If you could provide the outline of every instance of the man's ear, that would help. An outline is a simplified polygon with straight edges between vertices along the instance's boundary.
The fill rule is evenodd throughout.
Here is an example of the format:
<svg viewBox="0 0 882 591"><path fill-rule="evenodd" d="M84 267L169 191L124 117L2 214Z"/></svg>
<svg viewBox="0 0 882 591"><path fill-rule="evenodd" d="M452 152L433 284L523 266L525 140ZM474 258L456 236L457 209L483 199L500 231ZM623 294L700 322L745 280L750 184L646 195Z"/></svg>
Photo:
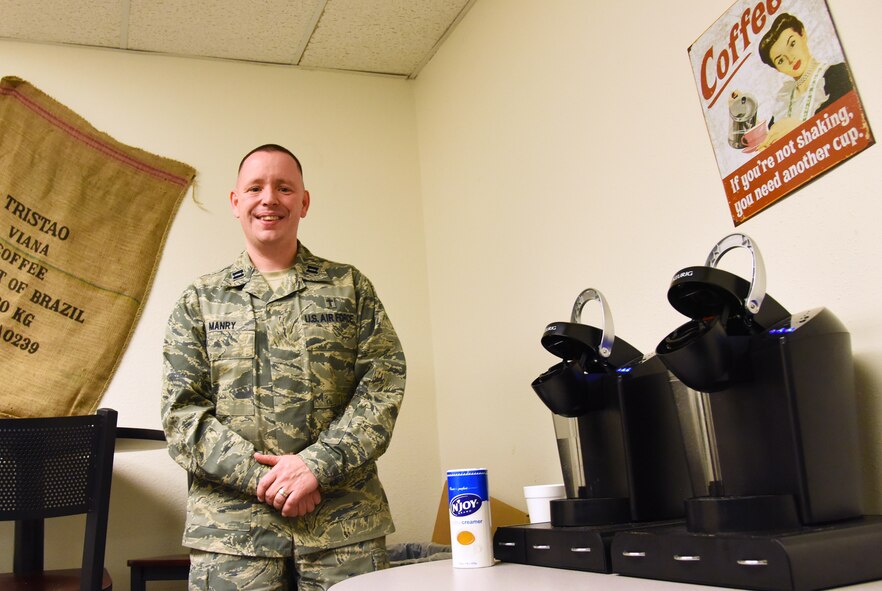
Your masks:
<svg viewBox="0 0 882 591"><path fill-rule="evenodd" d="M230 204L233 214L237 218L239 218L238 205L238 196L235 191L231 191L229 198Z"/></svg>
<svg viewBox="0 0 882 591"><path fill-rule="evenodd" d="M301 212L300 213L300 217L305 219L310 203L310 196L309 191L305 190L304 193Z"/></svg>

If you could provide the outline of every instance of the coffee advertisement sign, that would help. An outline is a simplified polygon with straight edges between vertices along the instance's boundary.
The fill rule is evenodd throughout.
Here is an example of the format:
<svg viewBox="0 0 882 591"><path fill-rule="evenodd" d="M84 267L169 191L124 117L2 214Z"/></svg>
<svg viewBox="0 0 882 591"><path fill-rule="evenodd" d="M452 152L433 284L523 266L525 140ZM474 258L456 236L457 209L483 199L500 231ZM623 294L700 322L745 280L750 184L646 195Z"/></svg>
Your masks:
<svg viewBox="0 0 882 591"><path fill-rule="evenodd" d="M822 0L739 0L689 47L689 55L704 115L734 225L741 224L815 178L875 143L826 2Z"/></svg>

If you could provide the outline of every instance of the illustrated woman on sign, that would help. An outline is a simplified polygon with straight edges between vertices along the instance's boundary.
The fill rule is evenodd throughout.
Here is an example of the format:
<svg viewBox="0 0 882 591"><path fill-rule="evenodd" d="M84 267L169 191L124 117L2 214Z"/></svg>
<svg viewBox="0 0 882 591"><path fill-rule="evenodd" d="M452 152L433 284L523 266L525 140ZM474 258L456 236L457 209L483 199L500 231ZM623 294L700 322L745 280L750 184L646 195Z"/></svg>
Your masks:
<svg viewBox="0 0 882 591"><path fill-rule="evenodd" d="M853 85L846 64L842 62L830 65L817 60L811 53L805 27L801 21L789 13L782 13L773 22L769 30L760 41L759 52L762 61L788 77L779 90L768 135L759 147L764 148L776 141L851 90Z"/></svg>

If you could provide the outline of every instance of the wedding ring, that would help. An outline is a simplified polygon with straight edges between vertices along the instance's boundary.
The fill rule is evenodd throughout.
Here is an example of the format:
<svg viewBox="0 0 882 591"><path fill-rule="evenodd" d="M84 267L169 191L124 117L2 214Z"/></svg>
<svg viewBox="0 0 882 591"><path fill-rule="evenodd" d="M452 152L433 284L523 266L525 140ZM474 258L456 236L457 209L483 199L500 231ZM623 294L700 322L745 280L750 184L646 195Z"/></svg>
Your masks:
<svg viewBox="0 0 882 591"><path fill-rule="evenodd" d="M278 490L277 495L280 495L286 498L290 495L286 492L284 488L285 487L283 487Z"/></svg>

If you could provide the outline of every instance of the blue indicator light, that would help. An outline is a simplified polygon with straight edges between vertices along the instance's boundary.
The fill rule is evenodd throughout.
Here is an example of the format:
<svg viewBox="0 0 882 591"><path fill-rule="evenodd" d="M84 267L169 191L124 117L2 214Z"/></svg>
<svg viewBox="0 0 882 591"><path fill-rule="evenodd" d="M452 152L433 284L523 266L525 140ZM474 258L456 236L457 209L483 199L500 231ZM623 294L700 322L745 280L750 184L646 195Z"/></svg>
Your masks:
<svg viewBox="0 0 882 591"><path fill-rule="evenodd" d="M798 329L795 327L785 327L783 328L773 329L768 332L771 334L778 334L791 333Z"/></svg>
<svg viewBox="0 0 882 591"><path fill-rule="evenodd" d="M623 368L618 368L616 371L619 373L629 373L631 372L633 368L631 367L621 367Z"/></svg>

